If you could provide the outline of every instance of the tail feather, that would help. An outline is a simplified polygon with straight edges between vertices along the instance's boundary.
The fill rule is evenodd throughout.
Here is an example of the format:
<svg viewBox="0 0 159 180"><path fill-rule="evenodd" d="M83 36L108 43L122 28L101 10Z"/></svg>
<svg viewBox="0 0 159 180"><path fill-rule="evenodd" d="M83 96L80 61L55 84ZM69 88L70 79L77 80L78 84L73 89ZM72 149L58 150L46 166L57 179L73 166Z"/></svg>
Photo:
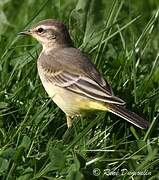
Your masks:
<svg viewBox="0 0 159 180"><path fill-rule="evenodd" d="M119 105L111 104L107 106L108 110L108 111L113 112L111 113L115 114L120 117L133 124L138 127L142 129L144 129L148 127L148 122L138 115L133 112L130 111L124 107Z"/></svg>

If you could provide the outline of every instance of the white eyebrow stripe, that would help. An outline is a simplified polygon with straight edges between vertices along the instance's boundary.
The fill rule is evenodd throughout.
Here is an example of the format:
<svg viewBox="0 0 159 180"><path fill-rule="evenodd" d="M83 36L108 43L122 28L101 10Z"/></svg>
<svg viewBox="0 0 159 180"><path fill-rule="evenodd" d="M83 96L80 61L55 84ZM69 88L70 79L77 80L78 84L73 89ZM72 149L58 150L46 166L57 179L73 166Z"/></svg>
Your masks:
<svg viewBox="0 0 159 180"><path fill-rule="evenodd" d="M52 29L56 31L57 31L57 28L54 26L47 25L49 26L45 25L40 25L36 27L36 29L40 28L47 29Z"/></svg>

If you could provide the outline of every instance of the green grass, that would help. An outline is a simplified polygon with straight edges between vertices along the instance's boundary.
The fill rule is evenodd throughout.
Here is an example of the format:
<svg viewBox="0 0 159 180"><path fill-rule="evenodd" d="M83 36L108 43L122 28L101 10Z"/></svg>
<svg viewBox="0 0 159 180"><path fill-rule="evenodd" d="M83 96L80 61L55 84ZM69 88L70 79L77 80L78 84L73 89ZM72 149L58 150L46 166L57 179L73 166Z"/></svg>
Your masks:
<svg viewBox="0 0 159 180"><path fill-rule="evenodd" d="M49 180L57 179L78 180L84 179L88 180L121 179L157 179L159 175L159 130L158 125L159 99L159 0L135 1L131 0L125 1L109 0L105 1L93 0L45 0L31 1L13 0L5 0L0 2L0 20L1 24L0 31L0 179L5 180L28 180L32 179ZM37 22L47 18L51 18L58 19L66 23L69 28L71 36L74 41L75 46L80 48L84 52L89 55L98 68L108 80L111 84L115 93L127 102L127 107L144 117L149 121L150 127L145 130L141 130L132 126L132 125L109 113L99 113L94 116L82 119L74 118L73 129L68 131L66 125L65 116L59 109L49 98L44 90L37 74L36 61L41 48L36 41L30 38L17 37L17 33ZM146 170L149 172L146 176L133 175L133 172L143 172ZM129 173L122 175L121 170L126 169ZM109 171L117 173L110 176ZM93 173L99 173L99 169L101 174L93 175Z"/></svg>

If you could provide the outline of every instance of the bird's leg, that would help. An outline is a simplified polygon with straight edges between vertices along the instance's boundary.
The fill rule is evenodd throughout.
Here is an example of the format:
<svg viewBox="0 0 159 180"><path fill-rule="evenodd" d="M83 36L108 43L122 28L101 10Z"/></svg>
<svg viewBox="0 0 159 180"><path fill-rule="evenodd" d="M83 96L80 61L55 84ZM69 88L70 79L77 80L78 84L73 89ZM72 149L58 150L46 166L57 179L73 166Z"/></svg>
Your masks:
<svg viewBox="0 0 159 180"><path fill-rule="evenodd" d="M72 117L67 115L66 114L67 123L67 127L70 128L72 127Z"/></svg>
<svg viewBox="0 0 159 180"><path fill-rule="evenodd" d="M74 128L70 128L72 127L72 123L73 117L74 116L66 115L67 122L67 126L68 128L64 134L63 136L63 140L64 144L66 144L70 142L74 136L75 131Z"/></svg>

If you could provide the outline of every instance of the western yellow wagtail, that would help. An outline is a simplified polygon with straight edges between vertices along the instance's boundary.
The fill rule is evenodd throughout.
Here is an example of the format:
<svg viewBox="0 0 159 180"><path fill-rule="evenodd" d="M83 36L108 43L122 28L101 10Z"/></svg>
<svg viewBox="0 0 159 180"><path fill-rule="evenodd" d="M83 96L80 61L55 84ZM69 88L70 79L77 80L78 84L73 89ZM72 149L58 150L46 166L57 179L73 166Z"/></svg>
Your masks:
<svg viewBox="0 0 159 180"><path fill-rule="evenodd" d="M50 19L40 21L40 22L28 30L19 33L25 35L30 35L36 39L42 44L43 48L37 62L38 72L43 85L45 89L48 94L52 99L61 109L66 114L67 120L67 126L70 127L72 126L72 117L79 115L83 115L88 112L98 110L111 112L135 125L140 128L144 128L148 127L148 123L142 118L133 112L130 111L124 107L125 103L123 100L115 96L113 92L111 87L91 62L89 58L82 54L79 49L73 47L71 38L68 31L66 27L63 23L56 20Z"/></svg>

